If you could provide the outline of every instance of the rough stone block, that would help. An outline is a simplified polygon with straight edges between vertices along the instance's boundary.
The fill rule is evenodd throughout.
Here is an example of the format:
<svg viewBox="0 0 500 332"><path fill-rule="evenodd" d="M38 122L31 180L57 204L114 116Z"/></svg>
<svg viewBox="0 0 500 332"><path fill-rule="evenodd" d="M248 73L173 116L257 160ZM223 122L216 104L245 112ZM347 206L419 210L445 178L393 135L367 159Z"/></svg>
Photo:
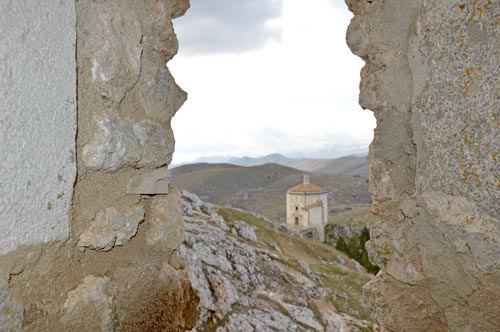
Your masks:
<svg viewBox="0 0 500 332"><path fill-rule="evenodd" d="M169 190L169 186L171 179L170 173L167 168L160 168L148 173L141 175L135 176L130 180L128 185L127 194L132 194L136 195L143 194L149 195L158 194L168 194Z"/></svg>
<svg viewBox="0 0 500 332"><path fill-rule="evenodd" d="M73 290L68 293L67 298L64 304L64 314L61 319L67 328L71 328L82 331L84 330L88 331L113 332L112 297L110 293L110 279L107 277L96 277L92 275L84 277L83 283Z"/></svg>
<svg viewBox="0 0 500 332"><path fill-rule="evenodd" d="M87 168L93 170L100 170L115 171L124 167L134 167L141 168L147 166L160 167L168 163L173 149L173 139L169 131L165 130L160 124L149 121L143 121L132 123L126 121L116 114L95 114L94 119L96 124L96 128L89 142L83 146L82 155L82 160Z"/></svg>
<svg viewBox="0 0 500 332"><path fill-rule="evenodd" d="M168 68L164 67L156 67L152 65L148 65L142 74L141 78L144 82L144 88L140 90L140 101L148 115L155 119L159 120L173 117L177 111L187 99L187 93L182 90L176 83Z"/></svg>
<svg viewBox="0 0 500 332"><path fill-rule="evenodd" d="M142 34L140 23L135 16L134 11L127 11L125 6L116 6L112 12L104 12L99 15L100 34L96 42L99 46L92 56L92 79L96 84L102 96L118 103L121 102L127 93L138 80L141 69L141 58L143 49L141 44Z"/></svg>
<svg viewBox="0 0 500 332"><path fill-rule="evenodd" d="M113 207L107 208L98 212L95 218L87 229L81 234L78 245L83 251L86 248L101 251L108 251L116 245L125 245L136 234L139 223L144 220L144 210L142 205L136 205L121 211Z"/></svg>
<svg viewBox="0 0 500 332"><path fill-rule="evenodd" d="M161 196L156 196L153 200L150 208L147 212L146 219L147 224L146 237L146 242L156 250L168 252L174 250L180 245L183 240L184 228L184 223L182 217L182 212L180 206L180 197L178 191L173 191L167 195Z"/></svg>

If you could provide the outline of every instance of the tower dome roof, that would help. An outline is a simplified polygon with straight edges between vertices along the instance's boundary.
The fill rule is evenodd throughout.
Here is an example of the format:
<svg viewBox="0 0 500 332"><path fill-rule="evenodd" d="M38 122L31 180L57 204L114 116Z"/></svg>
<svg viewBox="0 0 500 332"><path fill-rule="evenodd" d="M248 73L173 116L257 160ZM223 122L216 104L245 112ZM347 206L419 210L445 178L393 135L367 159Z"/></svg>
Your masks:
<svg viewBox="0 0 500 332"><path fill-rule="evenodd" d="M313 185L309 183L309 177L308 175L304 175L304 183L301 184L293 187L288 190L287 193L296 194L320 194L327 193L327 191L321 187L319 186Z"/></svg>
<svg viewBox="0 0 500 332"><path fill-rule="evenodd" d="M288 193L313 194L319 194L326 193L328 192L324 189L322 187L310 184L301 184L291 188L287 191Z"/></svg>

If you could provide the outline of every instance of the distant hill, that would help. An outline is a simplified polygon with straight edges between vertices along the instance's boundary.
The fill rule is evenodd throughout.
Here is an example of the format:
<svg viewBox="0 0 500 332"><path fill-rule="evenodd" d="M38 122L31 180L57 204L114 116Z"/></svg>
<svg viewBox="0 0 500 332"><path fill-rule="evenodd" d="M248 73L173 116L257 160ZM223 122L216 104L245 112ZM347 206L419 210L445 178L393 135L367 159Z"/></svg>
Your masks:
<svg viewBox="0 0 500 332"><path fill-rule="evenodd" d="M283 221L285 216L286 190L302 182L303 171L289 167L276 164L269 164L246 167L227 164L189 164L172 169L173 183L178 188L194 192L204 200L219 205L227 205L257 212L277 221ZM362 176L345 174L324 174L312 173L311 182L321 186L329 191L329 208L355 204L365 204L370 202L368 191L368 179Z"/></svg>
<svg viewBox="0 0 500 332"><path fill-rule="evenodd" d="M316 173L340 173L356 175L368 176L367 156L347 156L334 159L306 159L298 162L291 166L298 169Z"/></svg>
<svg viewBox="0 0 500 332"><path fill-rule="evenodd" d="M243 166L256 166L271 163L291 167L308 172L321 173L339 173L368 176L367 163L367 156L348 156L332 159L319 159L297 158L289 158L280 154L271 154L263 157L225 157L221 156L205 157L200 158L192 163L229 164Z"/></svg>

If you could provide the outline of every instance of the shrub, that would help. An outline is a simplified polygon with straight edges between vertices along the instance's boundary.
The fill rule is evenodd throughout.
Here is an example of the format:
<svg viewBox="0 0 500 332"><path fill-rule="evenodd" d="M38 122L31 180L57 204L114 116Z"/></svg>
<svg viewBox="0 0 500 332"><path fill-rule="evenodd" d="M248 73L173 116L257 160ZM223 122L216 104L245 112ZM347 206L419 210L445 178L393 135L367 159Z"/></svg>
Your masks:
<svg viewBox="0 0 500 332"><path fill-rule="evenodd" d="M368 253L367 253L366 249L364 249L362 254L361 261L360 259L359 263L366 268L369 273L376 274L380 269L380 268L372 263L369 259Z"/></svg>
<svg viewBox="0 0 500 332"><path fill-rule="evenodd" d="M353 236L349 241L347 248L347 253L349 257L358 261L360 260L362 255L362 250L363 252L361 245L360 238L356 236Z"/></svg>
<svg viewBox="0 0 500 332"><path fill-rule="evenodd" d="M345 253L351 258L359 262L369 273L376 274L380 270L378 266L374 265L369 259L368 253L365 246L366 242L370 240L369 229L365 227L359 236L354 236L350 238L348 245L343 237L338 238L335 245L336 249Z"/></svg>
<svg viewBox="0 0 500 332"><path fill-rule="evenodd" d="M342 236L337 239L335 247L336 247L336 249L345 253L347 253L347 245L343 237Z"/></svg>

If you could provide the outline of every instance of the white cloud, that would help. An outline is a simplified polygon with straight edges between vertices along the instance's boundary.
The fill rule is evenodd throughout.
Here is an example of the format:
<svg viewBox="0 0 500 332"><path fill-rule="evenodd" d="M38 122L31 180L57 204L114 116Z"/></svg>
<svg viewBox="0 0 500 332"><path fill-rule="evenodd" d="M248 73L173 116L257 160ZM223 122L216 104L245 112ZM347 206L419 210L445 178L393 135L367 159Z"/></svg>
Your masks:
<svg viewBox="0 0 500 332"><path fill-rule="evenodd" d="M179 34L181 52L169 65L178 82L189 94L188 100L175 117L173 123L177 143L174 162L190 160L203 155L261 155L274 152L295 153L299 150L310 151L325 149L329 146L357 144L366 145L371 141L375 124L371 111L364 111L357 105L359 77L362 61L350 53L345 42L345 32L351 16L346 7L338 6L327 0L314 0L304 5L304 0L284 0L283 14L281 18L272 20L272 25L281 24L282 36L280 41L271 41L261 48L241 54L226 54L184 55L182 51L183 35Z"/></svg>

